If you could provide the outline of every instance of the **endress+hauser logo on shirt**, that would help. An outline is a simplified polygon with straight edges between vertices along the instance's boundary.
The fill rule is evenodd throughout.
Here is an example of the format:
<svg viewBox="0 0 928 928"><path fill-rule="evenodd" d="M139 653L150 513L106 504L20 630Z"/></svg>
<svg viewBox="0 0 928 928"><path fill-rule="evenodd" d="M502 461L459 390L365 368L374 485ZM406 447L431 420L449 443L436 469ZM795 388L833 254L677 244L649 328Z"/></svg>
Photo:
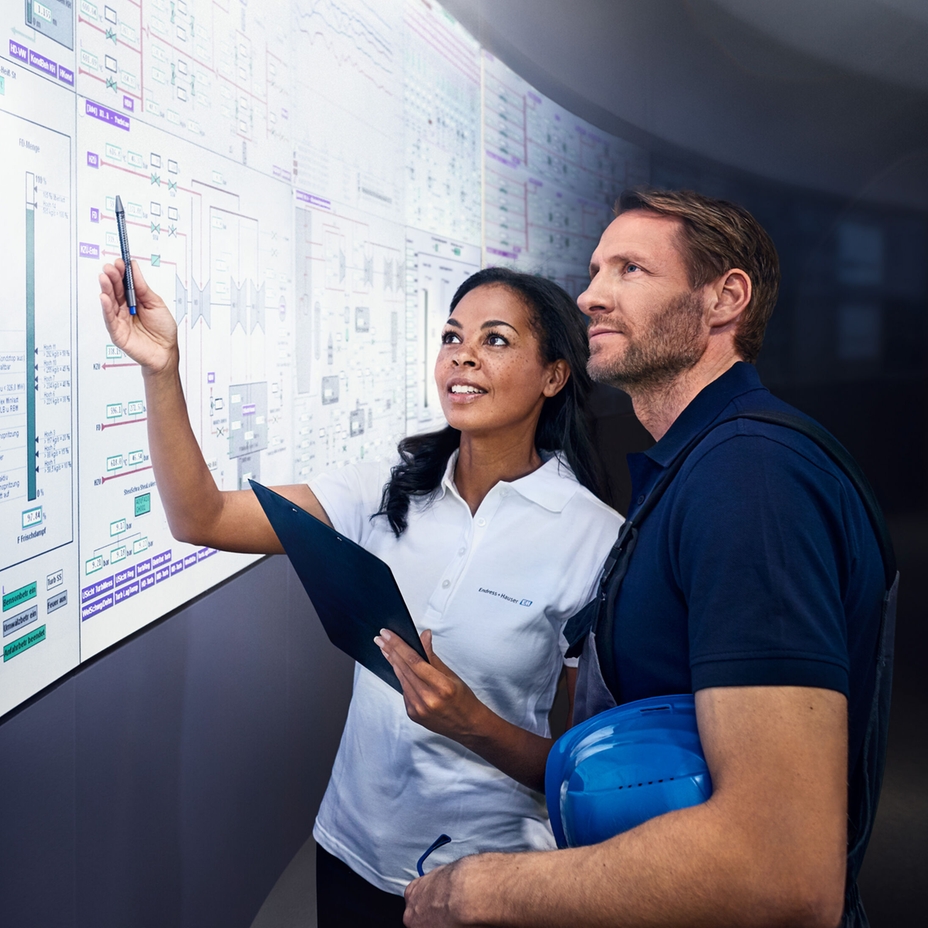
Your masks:
<svg viewBox="0 0 928 928"><path fill-rule="evenodd" d="M499 592L480 587L478 588L478 592L500 598L508 602L522 606L531 606L533 601L526 599L518 599Z"/></svg>

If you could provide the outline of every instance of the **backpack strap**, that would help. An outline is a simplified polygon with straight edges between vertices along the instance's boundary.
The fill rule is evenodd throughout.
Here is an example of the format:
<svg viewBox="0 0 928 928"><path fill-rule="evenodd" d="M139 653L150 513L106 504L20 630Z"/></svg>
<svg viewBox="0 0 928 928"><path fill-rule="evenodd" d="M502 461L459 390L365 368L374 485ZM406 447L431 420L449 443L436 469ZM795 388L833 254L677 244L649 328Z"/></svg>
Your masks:
<svg viewBox="0 0 928 928"><path fill-rule="evenodd" d="M635 546L639 527L656 505L692 451L715 428L738 419L760 421L792 429L806 436L822 449L843 472L859 494L880 549L883 562L885 586L875 658L876 667L873 696L861 754L849 776L858 789L849 797L849 840L843 928L864 928L867 924L856 881L872 830L883 777L891 695L898 573L892 540L871 485L857 463L834 437L814 421L795 414L772 410L742 411L715 422L690 441L661 476L633 518L625 522L603 569L596 598L568 623L565 634L579 635L579 648L567 650L568 655L579 653L590 629L595 628L600 667L606 684L618 701L620 689L616 671L614 632L614 603Z"/></svg>
<svg viewBox="0 0 928 928"><path fill-rule="evenodd" d="M801 433L816 443L841 469L858 492L879 545L884 567L885 589L890 590L896 579L897 567L892 540L871 485L860 467L847 451L828 431L812 420L789 413L773 410L742 412L719 421L717 425L740 418L780 425Z"/></svg>
<svg viewBox="0 0 928 928"><path fill-rule="evenodd" d="M614 600L629 563L640 527L660 500L692 451L715 429L729 422L744 419L769 423L791 429L806 436L825 452L844 473L858 492L879 545L884 566L885 589L890 590L896 578L896 560L891 538L870 483L857 463L840 443L820 425L803 416L777 410L745 410L715 421L689 441L662 474L633 517L624 523L605 563L599 581L596 598L568 621L564 633L569 645L567 656L577 656L581 651L588 632L595 627L601 667L607 684L615 696L619 691L618 681L615 677L616 662L612 630L614 619Z"/></svg>

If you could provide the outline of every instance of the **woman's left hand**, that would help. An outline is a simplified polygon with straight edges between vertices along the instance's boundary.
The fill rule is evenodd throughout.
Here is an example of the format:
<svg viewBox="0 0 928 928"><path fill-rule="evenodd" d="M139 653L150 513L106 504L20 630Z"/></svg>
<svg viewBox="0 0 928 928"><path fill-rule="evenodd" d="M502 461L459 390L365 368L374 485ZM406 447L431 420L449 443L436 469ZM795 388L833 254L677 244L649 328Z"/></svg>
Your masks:
<svg viewBox="0 0 928 928"><path fill-rule="evenodd" d="M407 713L412 720L432 731L463 743L481 733L481 725L491 713L461 678L447 667L433 652L431 630L425 630L419 638L429 659L427 663L396 634L383 628L374 640L393 668L402 686Z"/></svg>

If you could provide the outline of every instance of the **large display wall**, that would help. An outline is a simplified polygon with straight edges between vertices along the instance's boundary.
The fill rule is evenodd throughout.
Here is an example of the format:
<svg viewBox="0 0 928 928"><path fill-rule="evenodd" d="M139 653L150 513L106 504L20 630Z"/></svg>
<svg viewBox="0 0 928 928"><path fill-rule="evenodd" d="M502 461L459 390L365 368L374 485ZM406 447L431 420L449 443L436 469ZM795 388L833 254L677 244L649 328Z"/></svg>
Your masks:
<svg viewBox="0 0 928 928"><path fill-rule="evenodd" d="M0 715L73 668L244 567L254 559L180 544L168 532L148 456L144 394L138 367L108 342L97 299L97 274L119 254L114 207L117 194L125 205L131 249L150 283L173 305L180 334L183 379L193 426L219 487L240 488L249 476L270 484L304 481L319 470L390 453L400 436L443 424L430 373L450 295L481 264L507 264L554 278L575 294L581 290L589 256L621 188L648 180L648 158L641 149L602 132L545 98L482 48L450 15L428 0L150 0L22 0L0 10L0 214L3 218L3 310L0 314L0 568L3 660L0 664Z"/></svg>

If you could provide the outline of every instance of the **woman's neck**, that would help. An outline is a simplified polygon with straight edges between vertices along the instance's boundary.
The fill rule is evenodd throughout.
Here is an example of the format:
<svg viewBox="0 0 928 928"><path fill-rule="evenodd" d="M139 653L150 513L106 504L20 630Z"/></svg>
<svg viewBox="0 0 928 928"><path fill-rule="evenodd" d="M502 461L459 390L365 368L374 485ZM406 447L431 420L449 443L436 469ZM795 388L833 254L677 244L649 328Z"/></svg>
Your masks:
<svg viewBox="0 0 928 928"><path fill-rule="evenodd" d="M485 440L462 433L453 479L459 493L468 505L472 514L476 512L486 495L499 481L512 481L527 475L540 467L543 462L534 445L533 436L531 441L507 442Z"/></svg>

